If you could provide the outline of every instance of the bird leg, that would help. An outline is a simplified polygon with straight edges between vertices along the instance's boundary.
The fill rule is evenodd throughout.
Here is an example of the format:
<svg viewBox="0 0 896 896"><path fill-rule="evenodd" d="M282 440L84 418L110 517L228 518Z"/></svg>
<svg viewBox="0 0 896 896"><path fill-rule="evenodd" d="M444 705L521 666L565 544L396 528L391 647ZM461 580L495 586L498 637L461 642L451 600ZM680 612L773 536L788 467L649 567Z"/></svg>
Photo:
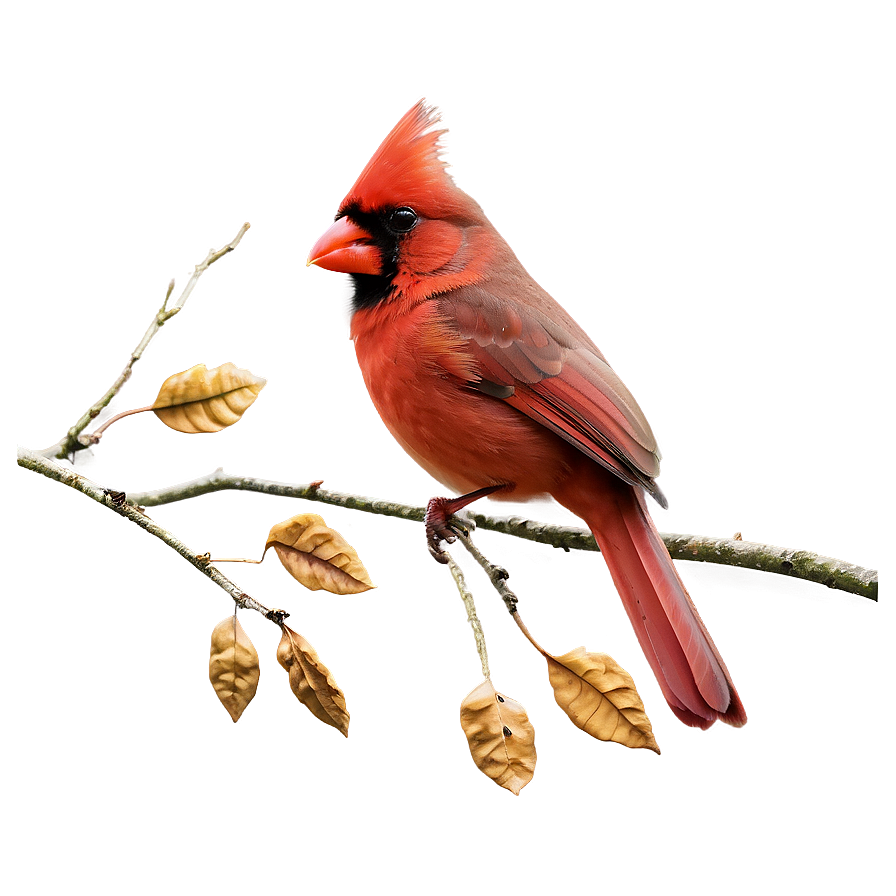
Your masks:
<svg viewBox="0 0 896 896"><path fill-rule="evenodd" d="M424 520L428 548L434 559L441 563L448 563L448 554L439 547L442 540L452 543L456 540L455 529L463 526L460 521L451 519L455 514L470 504L483 497L505 488L504 484L485 487L456 498L435 497L429 500L426 510Z"/></svg>

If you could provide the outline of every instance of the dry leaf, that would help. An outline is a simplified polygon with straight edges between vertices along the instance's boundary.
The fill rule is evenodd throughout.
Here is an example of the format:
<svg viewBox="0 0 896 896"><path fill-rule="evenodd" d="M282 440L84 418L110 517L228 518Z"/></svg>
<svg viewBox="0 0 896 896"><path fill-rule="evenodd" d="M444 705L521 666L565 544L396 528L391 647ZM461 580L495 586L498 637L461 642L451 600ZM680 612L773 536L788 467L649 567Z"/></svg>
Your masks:
<svg viewBox="0 0 896 896"><path fill-rule="evenodd" d="M273 546L282 563L289 573L311 591L323 589L336 594L353 594L363 592L375 587L353 547L335 530L328 528L321 516L311 513L297 515L272 527L265 546L265 552Z"/></svg>
<svg viewBox="0 0 896 896"><path fill-rule="evenodd" d="M556 701L575 725L599 740L616 742L631 748L647 748L659 754L660 750L653 736L652 727L631 676L608 655L600 653L588 653L583 646L559 657L545 654L548 663L550 680Z"/></svg>
<svg viewBox="0 0 896 896"><path fill-rule="evenodd" d="M256 398L267 381L228 362L209 371L203 363L169 377L163 384L152 408L161 421L171 428L184 433L206 433L219 431L237 422Z"/></svg>
<svg viewBox="0 0 896 896"><path fill-rule="evenodd" d="M289 674L289 684L294 694L318 719L338 729L344 736L348 737L349 716L344 695L312 647L303 637L282 624L282 637L277 650L277 660Z"/></svg>
<svg viewBox="0 0 896 896"><path fill-rule="evenodd" d="M486 679L464 699L461 705L461 725L467 737L472 757L478 768L498 784L516 794L533 779L536 760L534 730L523 707L515 701L496 691L490 680Z"/></svg>
<svg viewBox="0 0 896 896"><path fill-rule="evenodd" d="M216 625L212 632L209 667L209 677L219 699L235 723L256 694L260 674L258 654L236 617L231 615Z"/></svg>

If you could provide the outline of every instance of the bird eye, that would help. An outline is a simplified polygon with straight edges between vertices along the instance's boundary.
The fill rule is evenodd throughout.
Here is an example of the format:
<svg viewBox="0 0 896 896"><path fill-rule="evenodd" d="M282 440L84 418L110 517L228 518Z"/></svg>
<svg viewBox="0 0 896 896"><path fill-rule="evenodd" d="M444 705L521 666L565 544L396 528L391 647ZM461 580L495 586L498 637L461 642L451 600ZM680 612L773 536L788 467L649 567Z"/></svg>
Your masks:
<svg viewBox="0 0 896 896"><path fill-rule="evenodd" d="M388 219L388 225L394 231L400 233L405 233L410 231L418 222L418 217L415 211L408 207L400 207L391 212Z"/></svg>

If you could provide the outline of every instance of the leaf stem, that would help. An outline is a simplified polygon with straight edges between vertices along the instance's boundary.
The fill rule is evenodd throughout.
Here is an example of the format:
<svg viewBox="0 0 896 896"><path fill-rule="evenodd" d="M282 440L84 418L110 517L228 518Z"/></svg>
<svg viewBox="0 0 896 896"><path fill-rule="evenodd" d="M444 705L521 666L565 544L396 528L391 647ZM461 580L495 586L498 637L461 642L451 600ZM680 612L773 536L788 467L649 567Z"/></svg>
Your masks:
<svg viewBox="0 0 896 896"><path fill-rule="evenodd" d="M104 431L110 426L118 420L128 416L153 410L153 405L130 410L122 412L112 417L96 430L81 437L81 440L90 444L96 444L100 439Z"/></svg>
<svg viewBox="0 0 896 896"><path fill-rule="evenodd" d="M545 657L549 657L551 655L534 639L518 612L513 614L513 617L517 625L530 643Z"/></svg>
<svg viewBox="0 0 896 896"><path fill-rule="evenodd" d="M212 249L201 263L196 266L190 279L174 306L168 309L168 302L174 290L174 279L169 283L164 301L120 374L102 396L87 409L77 421L56 444L40 452L44 457L63 459L93 444L90 438L81 436L84 430L114 398L130 377L134 366L156 334L167 321L182 309L201 275L212 264L235 249L251 225L247 222L240 229L235 238L219 250Z"/></svg>
<svg viewBox="0 0 896 896"><path fill-rule="evenodd" d="M211 558L208 562L215 563L232 562L239 563L260 564L264 561L248 558Z"/></svg>

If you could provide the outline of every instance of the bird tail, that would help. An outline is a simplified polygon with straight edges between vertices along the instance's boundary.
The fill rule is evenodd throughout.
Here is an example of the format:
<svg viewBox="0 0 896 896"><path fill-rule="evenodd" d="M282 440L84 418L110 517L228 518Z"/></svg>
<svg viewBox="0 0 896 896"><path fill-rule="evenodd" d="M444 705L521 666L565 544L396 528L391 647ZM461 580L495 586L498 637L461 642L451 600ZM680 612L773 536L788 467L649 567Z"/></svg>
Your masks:
<svg viewBox="0 0 896 896"><path fill-rule="evenodd" d="M747 717L726 667L679 576L646 507L643 490L630 486L596 465L589 465L585 474L590 481L584 484L581 477L574 477L558 500L587 522L603 553L630 620L647 659L673 712L687 725L707 729L718 719L737 727L744 725Z"/></svg>

